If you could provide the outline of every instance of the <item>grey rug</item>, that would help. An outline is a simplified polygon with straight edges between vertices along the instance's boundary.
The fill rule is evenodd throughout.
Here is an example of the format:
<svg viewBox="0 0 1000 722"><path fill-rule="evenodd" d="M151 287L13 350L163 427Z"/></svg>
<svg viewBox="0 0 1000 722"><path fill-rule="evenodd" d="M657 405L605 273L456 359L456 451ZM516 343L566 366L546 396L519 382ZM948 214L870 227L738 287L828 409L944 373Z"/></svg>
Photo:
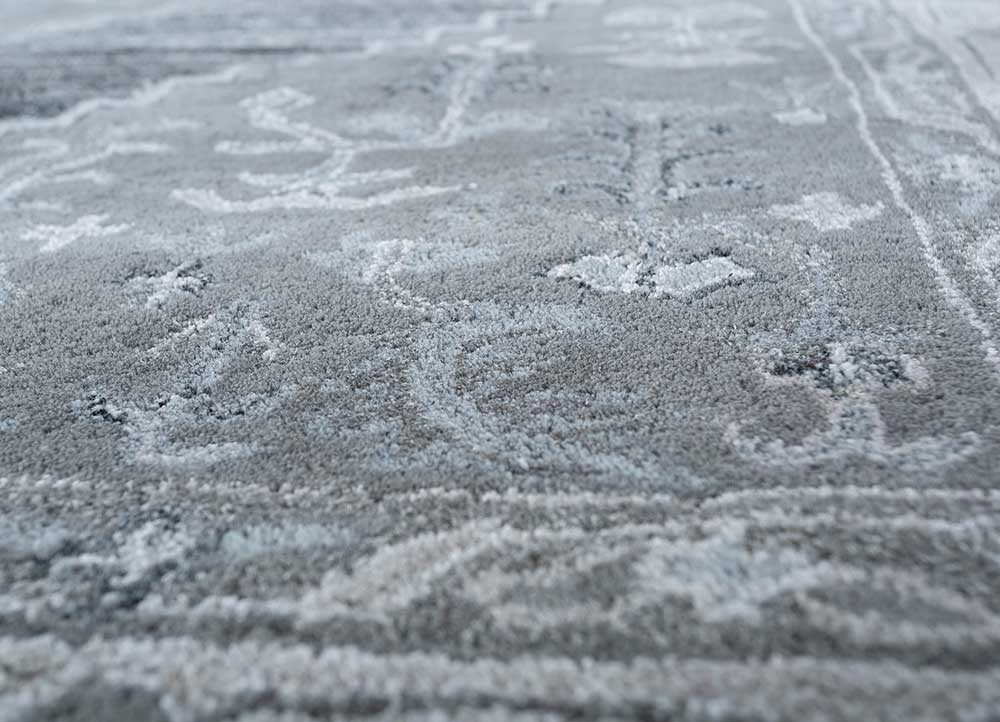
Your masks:
<svg viewBox="0 0 1000 722"><path fill-rule="evenodd" d="M446 1L5 0L0 11L0 722L56 720L307 722L322 720L1000 720L1000 13L995 0L452 0Z"/></svg>

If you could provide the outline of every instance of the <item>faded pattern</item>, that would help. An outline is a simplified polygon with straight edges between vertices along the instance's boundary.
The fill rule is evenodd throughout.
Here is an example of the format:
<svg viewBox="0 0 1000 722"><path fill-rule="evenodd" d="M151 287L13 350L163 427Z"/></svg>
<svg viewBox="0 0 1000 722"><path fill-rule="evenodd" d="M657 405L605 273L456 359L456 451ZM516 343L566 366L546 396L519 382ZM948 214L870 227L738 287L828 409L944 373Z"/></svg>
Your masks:
<svg viewBox="0 0 1000 722"><path fill-rule="evenodd" d="M310 722L321 720L995 720L1000 703L1000 22L995 0L458 0L454 2L59 1L0 4L0 667L0 722L59 720Z"/></svg>

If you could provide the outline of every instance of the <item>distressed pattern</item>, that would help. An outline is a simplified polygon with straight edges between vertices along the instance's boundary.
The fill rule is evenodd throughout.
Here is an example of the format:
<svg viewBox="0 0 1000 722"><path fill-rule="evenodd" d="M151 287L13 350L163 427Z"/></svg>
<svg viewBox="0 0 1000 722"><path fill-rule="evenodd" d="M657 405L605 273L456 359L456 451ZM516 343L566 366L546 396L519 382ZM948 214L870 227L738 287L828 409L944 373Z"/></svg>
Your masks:
<svg viewBox="0 0 1000 722"><path fill-rule="evenodd" d="M1000 23L994 0L387 0L240 0L58 0L0 4L0 640L0 721L317 722L321 720L954 720L995 721L1000 704Z"/></svg>

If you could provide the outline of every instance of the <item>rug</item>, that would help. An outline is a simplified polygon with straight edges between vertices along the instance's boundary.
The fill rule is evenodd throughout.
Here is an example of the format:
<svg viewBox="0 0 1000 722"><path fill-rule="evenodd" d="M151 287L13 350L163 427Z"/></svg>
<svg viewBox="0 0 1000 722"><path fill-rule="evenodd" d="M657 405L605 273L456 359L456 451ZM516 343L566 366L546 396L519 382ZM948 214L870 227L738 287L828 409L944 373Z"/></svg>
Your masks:
<svg viewBox="0 0 1000 722"><path fill-rule="evenodd" d="M1000 707L1000 16L994 0L293 0L8 0L0 3L0 650L0 721L197 722L683 720L997 720Z"/></svg>

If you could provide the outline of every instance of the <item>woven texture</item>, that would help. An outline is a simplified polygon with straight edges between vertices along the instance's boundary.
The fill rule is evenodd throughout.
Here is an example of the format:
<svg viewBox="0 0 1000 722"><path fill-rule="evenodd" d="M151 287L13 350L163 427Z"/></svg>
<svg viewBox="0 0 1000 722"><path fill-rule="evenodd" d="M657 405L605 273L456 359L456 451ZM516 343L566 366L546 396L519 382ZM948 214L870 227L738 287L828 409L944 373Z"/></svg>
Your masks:
<svg viewBox="0 0 1000 722"><path fill-rule="evenodd" d="M195 722L697 720L997 720L1000 692L1000 16L995 0L448 0L0 2L0 721Z"/></svg>

